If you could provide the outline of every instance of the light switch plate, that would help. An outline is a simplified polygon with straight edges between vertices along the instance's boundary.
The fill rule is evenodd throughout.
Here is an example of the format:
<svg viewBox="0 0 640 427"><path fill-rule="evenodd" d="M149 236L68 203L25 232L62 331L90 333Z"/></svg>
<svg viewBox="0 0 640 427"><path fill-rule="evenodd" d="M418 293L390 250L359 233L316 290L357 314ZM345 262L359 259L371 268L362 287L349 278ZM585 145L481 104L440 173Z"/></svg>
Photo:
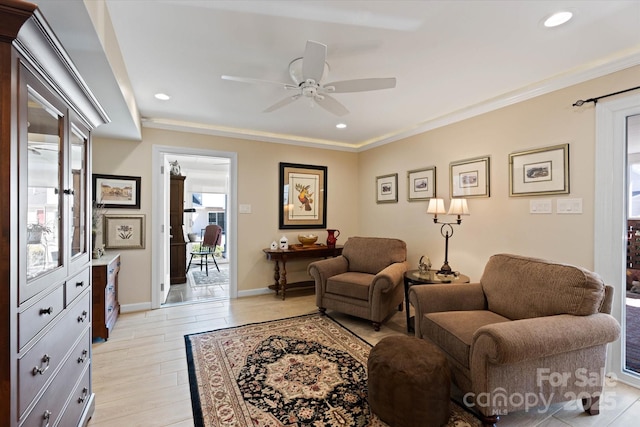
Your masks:
<svg viewBox="0 0 640 427"><path fill-rule="evenodd" d="M534 200L530 200L530 214L552 214L552 204L551 199L536 199Z"/></svg>
<svg viewBox="0 0 640 427"><path fill-rule="evenodd" d="M240 204L239 207L239 213L242 214L248 214L252 213L252 206L249 204Z"/></svg>
<svg viewBox="0 0 640 427"><path fill-rule="evenodd" d="M582 198L567 198L565 199L557 199L557 205L556 209L558 214L583 214L582 207Z"/></svg>

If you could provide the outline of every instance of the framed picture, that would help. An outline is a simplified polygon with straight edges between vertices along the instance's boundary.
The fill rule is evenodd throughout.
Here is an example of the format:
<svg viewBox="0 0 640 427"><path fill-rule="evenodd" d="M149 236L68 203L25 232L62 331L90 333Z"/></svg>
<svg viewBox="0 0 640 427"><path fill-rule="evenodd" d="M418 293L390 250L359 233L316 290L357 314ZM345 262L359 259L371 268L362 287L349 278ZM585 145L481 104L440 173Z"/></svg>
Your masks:
<svg viewBox="0 0 640 427"><path fill-rule="evenodd" d="M423 201L435 197L436 193L436 166L426 168L413 170L407 172L408 191L407 193L408 201L412 202L415 201Z"/></svg>
<svg viewBox="0 0 640 427"><path fill-rule="evenodd" d="M126 176L93 174L93 194L94 202L104 205L105 208L123 208L140 209L140 203L141 177Z"/></svg>
<svg viewBox="0 0 640 427"><path fill-rule="evenodd" d="M470 198L475 197L490 197L490 156L484 156L450 163L450 194L451 198L458 197Z"/></svg>
<svg viewBox="0 0 640 427"><path fill-rule="evenodd" d="M279 198L279 229L305 229L326 228L327 174L327 167L310 165L287 163L280 163Z"/></svg>
<svg viewBox="0 0 640 427"><path fill-rule="evenodd" d="M105 214L103 219L104 229L104 243L106 249L143 249L145 246L145 215L109 215Z"/></svg>
<svg viewBox="0 0 640 427"><path fill-rule="evenodd" d="M376 177L376 203L398 203L398 191L397 193L398 185L397 186L398 178L398 173Z"/></svg>
<svg viewBox="0 0 640 427"><path fill-rule="evenodd" d="M509 154L510 176L510 196L521 196L563 194L569 193L569 143Z"/></svg>

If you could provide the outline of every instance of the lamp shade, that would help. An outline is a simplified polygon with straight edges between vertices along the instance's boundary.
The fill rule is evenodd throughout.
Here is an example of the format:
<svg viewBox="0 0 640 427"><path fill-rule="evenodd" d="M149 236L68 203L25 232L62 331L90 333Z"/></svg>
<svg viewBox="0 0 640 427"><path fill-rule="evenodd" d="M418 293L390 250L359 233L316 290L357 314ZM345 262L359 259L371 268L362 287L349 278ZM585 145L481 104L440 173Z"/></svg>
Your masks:
<svg viewBox="0 0 640 427"><path fill-rule="evenodd" d="M453 198L451 202L449 210L447 214L450 215L469 215L468 205L467 204L467 200L463 198Z"/></svg>
<svg viewBox="0 0 640 427"><path fill-rule="evenodd" d="M427 212L429 214L437 215L440 214L444 214L447 212L446 211L444 207L444 200L439 198L431 198L428 205Z"/></svg>

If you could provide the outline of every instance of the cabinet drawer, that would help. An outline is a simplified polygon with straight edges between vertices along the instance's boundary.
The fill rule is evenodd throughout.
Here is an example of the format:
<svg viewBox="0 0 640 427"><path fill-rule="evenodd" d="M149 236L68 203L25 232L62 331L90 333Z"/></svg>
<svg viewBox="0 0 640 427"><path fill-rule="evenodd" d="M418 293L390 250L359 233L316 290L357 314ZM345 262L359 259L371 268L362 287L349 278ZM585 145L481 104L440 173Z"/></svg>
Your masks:
<svg viewBox="0 0 640 427"><path fill-rule="evenodd" d="M120 257L118 256L111 261L107 267L107 285L115 283L115 279L119 271L120 267Z"/></svg>
<svg viewBox="0 0 640 427"><path fill-rule="evenodd" d="M18 315L19 331L19 348L21 348L28 342L41 330L53 320L57 315L61 313L64 307L64 286L60 286L52 292Z"/></svg>
<svg viewBox="0 0 640 427"><path fill-rule="evenodd" d="M91 383L90 370L87 368L81 380L71 395L71 399L58 425L59 427L72 426L76 426L81 416L85 406L88 404L91 396Z"/></svg>
<svg viewBox="0 0 640 427"><path fill-rule="evenodd" d="M82 322L83 313L88 311L88 294L81 300L85 305L77 304L69 311L64 316L51 330L48 335L37 343L18 361L19 383L19 413L22 414L42 387L49 379L52 374L56 372L68 350L87 324L88 318ZM84 339L83 348L73 350L81 353L83 349L88 350L89 334L87 329ZM77 360L82 354L73 357Z"/></svg>
<svg viewBox="0 0 640 427"><path fill-rule="evenodd" d="M78 399L74 390L77 390L76 383L82 373L82 379L79 384L81 390L86 387L88 396L90 392L90 368L83 371L79 371L77 376L71 377L67 377L62 373L58 374L33 409L26 417L20 427L33 427L54 426L59 418L70 419L73 414L63 414L64 406L72 391L74 391L69 407L74 413L77 409L74 404ZM58 423L58 427L76 426L79 418L79 414L75 420L68 424ZM74 362L70 357L69 362Z"/></svg>
<svg viewBox="0 0 640 427"><path fill-rule="evenodd" d="M65 286L65 290L66 298L65 300L67 305L70 303L82 293L86 289L90 286L90 269L86 267L82 272L66 281Z"/></svg>

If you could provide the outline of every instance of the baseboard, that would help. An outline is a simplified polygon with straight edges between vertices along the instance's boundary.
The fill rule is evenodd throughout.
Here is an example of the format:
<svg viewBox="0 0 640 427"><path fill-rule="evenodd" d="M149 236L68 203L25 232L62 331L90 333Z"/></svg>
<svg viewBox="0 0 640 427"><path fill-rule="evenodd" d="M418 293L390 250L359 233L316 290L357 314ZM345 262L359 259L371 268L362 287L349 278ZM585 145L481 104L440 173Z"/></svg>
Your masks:
<svg viewBox="0 0 640 427"><path fill-rule="evenodd" d="M121 304L120 307L120 312L122 313L126 313L151 310L151 302L143 302L145 303L127 304Z"/></svg>
<svg viewBox="0 0 640 427"><path fill-rule="evenodd" d="M237 296L239 297L237 298L246 297L273 293L275 292L271 290L267 287L263 288L261 288L248 290L244 291L238 291Z"/></svg>

